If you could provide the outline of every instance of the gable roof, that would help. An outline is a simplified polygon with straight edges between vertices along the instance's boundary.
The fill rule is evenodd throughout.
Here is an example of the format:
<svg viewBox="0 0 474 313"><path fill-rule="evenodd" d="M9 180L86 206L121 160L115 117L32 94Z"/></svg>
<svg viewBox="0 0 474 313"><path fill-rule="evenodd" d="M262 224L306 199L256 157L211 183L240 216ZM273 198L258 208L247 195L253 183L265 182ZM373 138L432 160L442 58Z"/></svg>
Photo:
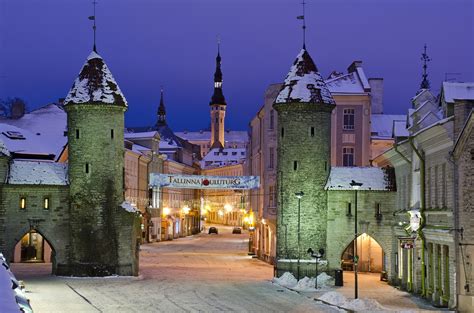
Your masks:
<svg viewBox="0 0 474 313"><path fill-rule="evenodd" d="M442 92L445 102L451 103L455 100L474 100L474 82L465 83L457 82L443 82L442 88Z"/></svg>

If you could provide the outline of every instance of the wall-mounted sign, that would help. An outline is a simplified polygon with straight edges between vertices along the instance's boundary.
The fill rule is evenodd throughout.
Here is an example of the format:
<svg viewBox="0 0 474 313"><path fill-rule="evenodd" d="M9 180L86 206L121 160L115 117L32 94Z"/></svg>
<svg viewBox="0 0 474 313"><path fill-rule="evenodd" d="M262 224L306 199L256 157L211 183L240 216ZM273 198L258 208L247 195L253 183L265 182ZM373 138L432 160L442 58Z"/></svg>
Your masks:
<svg viewBox="0 0 474 313"><path fill-rule="evenodd" d="M150 173L150 187L160 187L194 189L254 189L259 187L260 185L258 176L211 176L191 175L169 174L164 174Z"/></svg>
<svg viewBox="0 0 474 313"><path fill-rule="evenodd" d="M412 249L414 248L414 244L412 243L404 242L403 241L400 245L402 249Z"/></svg>

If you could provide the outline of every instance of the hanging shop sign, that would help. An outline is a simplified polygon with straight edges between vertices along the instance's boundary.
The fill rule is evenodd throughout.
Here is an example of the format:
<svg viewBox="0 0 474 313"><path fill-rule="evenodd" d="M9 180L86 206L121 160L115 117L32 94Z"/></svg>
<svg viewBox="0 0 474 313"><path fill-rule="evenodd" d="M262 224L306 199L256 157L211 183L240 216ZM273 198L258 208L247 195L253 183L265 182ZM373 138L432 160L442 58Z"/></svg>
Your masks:
<svg viewBox="0 0 474 313"><path fill-rule="evenodd" d="M159 187L193 189L252 189L259 188L260 184L259 180L259 176L213 176L191 175L169 174L164 174L150 173L150 187Z"/></svg>
<svg viewBox="0 0 474 313"><path fill-rule="evenodd" d="M403 249L413 249L414 247L414 242L413 238L399 238L400 242L400 247Z"/></svg>

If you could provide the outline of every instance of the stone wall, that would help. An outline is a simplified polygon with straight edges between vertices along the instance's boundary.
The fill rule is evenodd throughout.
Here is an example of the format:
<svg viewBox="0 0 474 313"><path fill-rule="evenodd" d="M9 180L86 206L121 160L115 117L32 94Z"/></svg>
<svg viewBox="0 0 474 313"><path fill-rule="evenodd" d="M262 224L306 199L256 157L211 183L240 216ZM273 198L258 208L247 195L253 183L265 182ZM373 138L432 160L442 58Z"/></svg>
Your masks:
<svg viewBox="0 0 474 313"><path fill-rule="evenodd" d="M279 129L278 134L278 162L277 166L278 178L277 259L288 259L309 258L306 252L308 248L317 249L326 247L326 208L327 193L324 189L329 172L330 162L330 152L331 112L334 106L317 104L299 103L286 103L273 106L278 112ZM300 200L294 195L298 192L303 192L304 196ZM286 268L286 264L278 262L277 268ZM297 274L292 268L292 273Z"/></svg>
<svg viewBox="0 0 474 313"><path fill-rule="evenodd" d="M393 212L395 204L396 193L387 191L358 191L357 207L358 233L360 235L364 233L372 237L382 248L385 255L385 270L390 278L395 277L395 272L393 259L396 251L396 239L393 235L393 231L394 217ZM341 256L348 245L354 240L355 234L355 191L328 191L327 236L327 251L326 255L328 263L328 270L340 269L341 265ZM376 215L376 204L380 204L381 215ZM348 203L351 203L351 213L348 215Z"/></svg>
<svg viewBox="0 0 474 313"><path fill-rule="evenodd" d="M9 185L5 184L0 184L0 250L5 256L8 261L12 258L15 246L30 229L34 229L42 235L48 242L53 250L53 274L57 273L57 268L67 264L70 250L69 213L69 201L68 203L69 190L68 186ZM50 203L50 208L47 210L43 208L43 199L48 196ZM26 209L20 209L20 197L25 197L26 201Z"/></svg>

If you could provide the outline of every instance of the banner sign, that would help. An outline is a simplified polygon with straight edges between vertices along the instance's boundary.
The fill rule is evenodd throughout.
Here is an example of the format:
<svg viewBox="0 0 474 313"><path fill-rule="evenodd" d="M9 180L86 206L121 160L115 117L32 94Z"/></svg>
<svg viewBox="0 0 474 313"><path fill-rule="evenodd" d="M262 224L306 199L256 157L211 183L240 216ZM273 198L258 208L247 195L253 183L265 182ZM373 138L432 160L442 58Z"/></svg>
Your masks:
<svg viewBox="0 0 474 313"><path fill-rule="evenodd" d="M259 188L260 184L258 176L211 176L191 175L169 174L164 174L150 173L150 187L160 187L194 189L252 189Z"/></svg>

